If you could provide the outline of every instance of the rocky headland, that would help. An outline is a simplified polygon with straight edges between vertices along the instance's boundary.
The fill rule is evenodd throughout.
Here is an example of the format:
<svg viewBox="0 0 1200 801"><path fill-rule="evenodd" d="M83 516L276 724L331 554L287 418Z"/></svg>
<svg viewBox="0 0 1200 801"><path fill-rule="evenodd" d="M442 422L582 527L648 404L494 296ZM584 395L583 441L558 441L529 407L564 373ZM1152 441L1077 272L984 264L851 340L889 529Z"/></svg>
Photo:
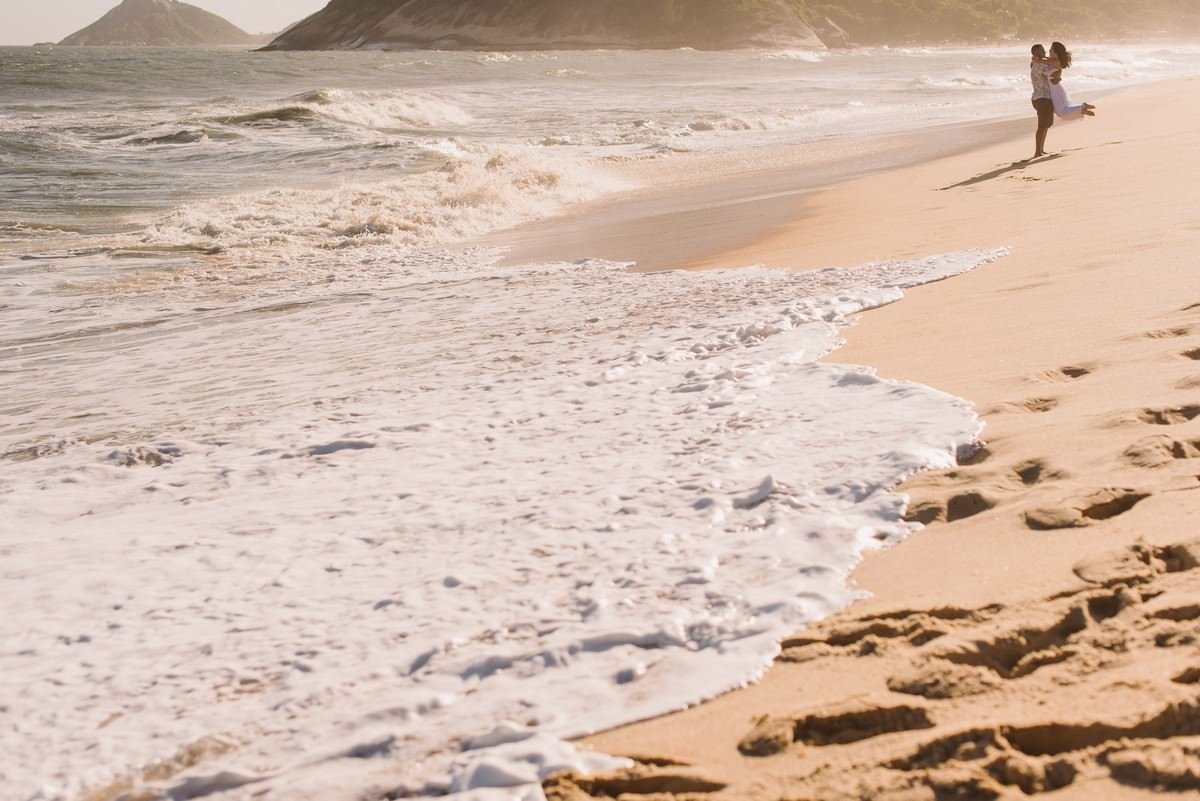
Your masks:
<svg viewBox="0 0 1200 801"><path fill-rule="evenodd" d="M288 29L272 42L268 49L478 49L678 48L721 49L756 47L824 47L816 31L789 0L601 0L568 3L556 0L334 0L324 9Z"/></svg>
<svg viewBox="0 0 1200 801"><path fill-rule="evenodd" d="M1145 0L1134 12L1127 0L1061 0L1049 7L1024 0L997 3L993 0L590 0L581 3L558 0L331 0L324 9L288 28L266 47L271 50L359 49L485 49L498 50L598 48L703 49L830 47L906 43L974 43L1044 39L1175 38L1200 36L1200 5L1194 0Z"/></svg>

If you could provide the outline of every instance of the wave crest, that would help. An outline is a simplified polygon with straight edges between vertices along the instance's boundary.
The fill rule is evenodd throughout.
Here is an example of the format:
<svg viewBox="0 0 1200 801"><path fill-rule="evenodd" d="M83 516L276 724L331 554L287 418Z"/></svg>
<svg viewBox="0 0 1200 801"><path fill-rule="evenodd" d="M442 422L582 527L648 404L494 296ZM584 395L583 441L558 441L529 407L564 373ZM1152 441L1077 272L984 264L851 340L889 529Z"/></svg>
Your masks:
<svg viewBox="0 0 1200 801"><path fill-rule="evenodd" d="M430 93L395 91L356 91L336 89L316 89L293 95L268 108L216 116L213 121L224 125L249 126L296 123L307 124L320 122L351 125L379 130L413 129L450 129L471 124L473 116L453 100Z"/></svg>
<svg viewBox="0 0 1200 801"><path fill-rule="evenodd" d="M179 209L147 228L144 239L153 244L185 244L224 249L241 248L299 250L341 248L367 244L385 244L411 247L454 243L495 230L556 213L569 204L588 200L619 187L617 181L563 155L515 148L490 149L448 141L432 144L425 155L440 166L420 173L404 175L372 185L349 185L327 190L279 190L201 203Z"/></svg>

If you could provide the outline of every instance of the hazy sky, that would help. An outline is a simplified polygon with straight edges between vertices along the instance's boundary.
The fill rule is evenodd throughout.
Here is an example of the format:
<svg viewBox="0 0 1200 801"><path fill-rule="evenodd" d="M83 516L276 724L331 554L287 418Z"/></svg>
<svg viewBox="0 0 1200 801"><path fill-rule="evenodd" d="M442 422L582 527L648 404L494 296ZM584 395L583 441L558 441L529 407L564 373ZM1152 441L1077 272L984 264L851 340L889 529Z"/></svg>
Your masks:
<svg viewBox="0 0 1200 801"><path fill-rule="evenodd" d="M0 45L26 45L44 41L58 41L99 19L106 12L119 4L121 0L44 0L38 3L27 0L0 0ZM191 4L223 17L239 27L251 33L275 32L325 6L329 0L186 0Z"/></svg>

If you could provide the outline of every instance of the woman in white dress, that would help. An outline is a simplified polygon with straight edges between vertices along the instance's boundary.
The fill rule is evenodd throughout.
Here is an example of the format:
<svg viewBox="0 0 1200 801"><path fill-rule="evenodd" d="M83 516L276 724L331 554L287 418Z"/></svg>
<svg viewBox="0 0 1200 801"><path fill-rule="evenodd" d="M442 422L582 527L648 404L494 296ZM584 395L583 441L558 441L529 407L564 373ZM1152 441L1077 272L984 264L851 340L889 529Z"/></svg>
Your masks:
<svg viewBox="0 0 1200 801"><path fill-rule="evenodd" d="M1066 49L1064 44L1056 41L1052 43L1046 62L1057 68L1050 78L1050 92L1056 115L1065 120L1077 119L1086 116L1095 116L1094 111L1095 106L1086 102L1077 104L1072 103L1066 89L1061 82L1061 74L1062 70L1070 67L1072 60L1071 53Z"/></svg>

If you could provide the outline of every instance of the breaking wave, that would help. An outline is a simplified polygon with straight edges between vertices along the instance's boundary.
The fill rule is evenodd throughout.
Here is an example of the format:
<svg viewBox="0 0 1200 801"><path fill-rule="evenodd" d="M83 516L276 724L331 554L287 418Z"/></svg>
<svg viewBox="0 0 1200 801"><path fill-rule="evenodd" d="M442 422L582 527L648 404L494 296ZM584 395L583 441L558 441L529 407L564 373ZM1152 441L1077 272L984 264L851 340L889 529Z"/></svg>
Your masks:
<svg viewBox="0 0 1200 801"><path fill-rule="evenodd" d="M328 90L324 94L329 100L321 110L325 116L344 122L375 128L389 128L406 127L431 129L463 126L473 122L473 116L459 104L450 99L431 94L410 92L374 92L335 90Z"/></svg>
<svg viewBox="0 0 1200 801"><path fill-rule="evenodd" d="M384 243L395 246L439 245L457 242L511 225L554 214L567 205L588 200L619 187L617 180L566 156L514 147L492 148L449 142L432 144L423 155L438 167L369 185L353 184L318 190L280 189L192 204L175 211L151 225L143 235L148 243L216 248L325 249Z"/></svg>

